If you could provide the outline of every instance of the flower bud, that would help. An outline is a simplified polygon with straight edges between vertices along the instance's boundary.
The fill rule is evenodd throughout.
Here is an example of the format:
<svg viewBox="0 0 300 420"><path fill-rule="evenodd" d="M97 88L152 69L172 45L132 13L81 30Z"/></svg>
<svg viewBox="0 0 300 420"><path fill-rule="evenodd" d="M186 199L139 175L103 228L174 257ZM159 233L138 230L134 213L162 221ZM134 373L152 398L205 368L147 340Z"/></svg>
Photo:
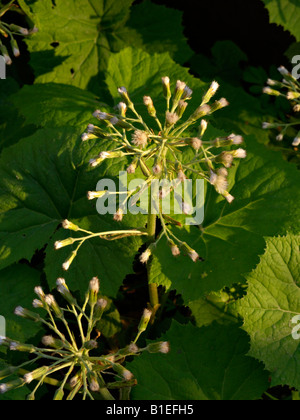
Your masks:
<svg viewBox="0 0 300 420"><path fill-rule="evenodd" d="M118 105L118 109L120 114L122 117L126 117L127 107L127 106L124 102L120 102Z"/></svg>
<svg viewBox="0 0 300 420"><path fill-rule="evenodd" d="M98 380L97 374L94 372L89 372L88 377L89 387L92 392L99 392L100 388L100 386Z"/></svg>
<svg viewBox="0 0 300 420"><path fill-rule="evenodd" d="M263 89L263 93L271 96L280 96L281 94L280 92L269 87L264 87Z"/></svg>
<svg viewBox="0 0 300 420"><path fill-rule="evenodd" d="M130 355L139 353L139 351L140 351L138 347L135 343L131 343L131 344L125 347L125 348L118 351L118 355L126 357Z"/></svg>
<svg viewBox="0 0 300 420"><path fill-rule="evenodd" d="M89 303L91 307L95 306L97 304L99 289L100 291L100 283L98 278L96 277L95 277L90 281L89 288Z"/></svg>
<svg viewBox="0 0 300 420"><path fill-rule="evenodd" d="M13 53L15 57L19 57L20 55L20 51L17 43L15 39L13 37L11 40L11 47L13 51Z"/></svg>
<svg viewBox="0 0 300 420"><path fill-rule="evenodd" d="M215 102L211 107L211 113L213 113L219 110L228 106L229 106L229 102L224 98L221 98L221 99Z"/></svg>
<svg viewBox="0 0 300 420"><path fill-rule="evenodd" d="M56 250L72 245L74 242L74 238L68 238L68 239L60 241L56 241L54 245L54 247Z"/></svg>
<svg viewBox="0 0 300 420"><path fill-rule="evenodd" d="M211 85L209 89L205 95L204 96L202 100L202 105L207 104L216 93L219 87L219 85L215 80Z"/></svg>
<svg viewBox="0 0 300 420"><path fill-rule="evenodd" d="M58 349L62 349L65 347L64 343L60 340L55 338L52 336L45 336L42 338L42 342L44 346L50 348L48 347L55 349L60 350Z"/></svg>
<svg viewBox="0 0 300 420"><path fill-rule="evenodd" d="M170 346L168 342L159 342L157 343L152 343L147 346L146 350L150 353L161 353L165 354L169 353L170 349Z"/></svg>
<svg viewBox="0 0 300 420"><path fill-rule="evenodd" d="M182 98L183 100L187 100L191 99L193 92L192 88L191 90L188 86L186 86L183 93Z"/></svg>
<svg viewBox="0 0 300 420"><path fill-rule="evenodd" d="M114 220L118 222L121 222L123 219L124 215L124 212L120 207L114 215Z"/></svg>
<svg viewBox="0 0 300 420"><path fill-rule="evenodd" d="M76 305L77 303L76 299L74 298L68 288L64 279L60 278L56 281L58 291L67 301L71 306Z"/></svg>
<svg viewBox="0 0 300 420"><path fill-rule="evenodd" d="M163 77L162 79L163 89L164 95L167 100L170 100L172 96L171 91L170 85L170 81L169 77Z"/></svg>
<svg viewBox="0 0 300 420"><path fill-rule="evenodd" d="M148 112L150 116L156 118L157 114L156 110L154 106L152 98L148 96L144 96L143 101L144 101L144 105L147 107Z"/></svg>
<svg viewBox="0 0 300 420"><path fill-rule="evenodd" d="M117 89L124 102L128 107L132 108L133 104L129 97L129 95L126 88L125 87L121 87Z"/></svg>
<svg viewBox="0 0 300 420"><path fill-rule="evenodd" d="M207 129L208 125L207 121L205 120L201 120L200 129L200 137L204 137L203 136L205 133Z"/></svg>
<svg viewBox="0 0 300 420"><path fill-rule="evenodd" d="M121 365L119 364L115 364L112 366L114 371L119 375L123 377L126 381L132 380L134 375L127 369Z"/></svg>
<svg viewBox="0 0 300 420"><path fill-rule="evenodd" d="M12 63L12 61L9 55L7 48L2 44L0 44L0 51L5 61L6 65L11 65Z"/></svg>
<svg viewBox="0 0 300 420"><path fill-rule="evenodd" d="M23 308L24 307L19 306L15 309L14 314L21 317L25 319L31 320L35 322L39 322L40 321L40 317L37 313L36 315L35 313Z"/></svg>
<svg viewBox="0 0 300 420"><path fill-rule="evenodd" d="M89 191L87 194L87 195L88 200L93 200L97 198L101 198L108 192L106 191Z"/></svg>
<svg viewBox="0 0 300 420"><path fill-rule="evenodd" d="M45 300L46 304L48 305L49 309L52 309L57 318L62 319L63 317L63 313L61 309L57 303L53 295L46 295Z"/></svg>
<svg viewBox="0 0 300 420"><path fill-rule="evenodd" d="M26 384L30 384L33 380L35 380L39 379L48 373L50 369L50 368L45 366L40 368L39 368L30 373L25 374L24 376L24 380Z"/></svg>
<svg viewBox="0 0 300 420"><path fill-rule="evenodd" d="M183 116L186 109L188 105L188 103L183 100L180 100L178 104L177 111L176 109L176 114L177 114L179 119L181 119Z"/></svg>
<svg viewBox="0 0 300 420"><path fill-rule="evenodd" d="M29 35L29 30L26 28L24 28L14 24L11 24L9 27L12 32L16 32L24 36L25 36Z"/></svg>
<svg viewBox="0 0 300 420"><path fill-rule="evenodd" d="M294 140L292 144L294 147L298 147L300 144L300 132L298 136L294 138Z"/></svg>
<svg viewBox="0 0 300 420"><path fill-rule="evenodd" d="M9 382L4 384L0 384L0 394L4 394L10 391L20 387L23 385L24 385L24 380L20 378L19 379L13 380Z"/></svg>
<svg viewBox="0 0 300 420"><path fill-rule="evenodd" d="M70 267L77 255L77 251L73 251L70 255L68 259L63 263L62 267L64 271L68 271Z"/></svg>
<svg viewBox="0 0 300 420"><path fill-rule="evenodd" d="M149 260L151 255L152 255L152 252L150 248L148 248L145 252L144 251L140 257L140 261L142 264L146 264Z"/></svg>
<svg viewBox="0 0 300 420"><path fill-rule="evenodd" d="M89 341L84 344L84 348L88 350L93 350L97 348L98 348L98 344L97 341L93 340L91 340Z"/></svg>
<svg viewBox="0 0 300 420"><path fill-rule="evenodd" d="M34 353L36 350L34 346L32 345L23 344L15 341L11 341L10 343L10 347L9 347L11 351L17 351L27 353Z"/></svg>
<svg viewBox="0 0 300 420"><path fill-rule="evenodd" d="M62 227L67 230L78 231L79 229L79 227L73 223L68 220L64 220L62 223Z"/></svg>
<svg viewBox="0 0 300 420"><path fill-rule="evenodd" d="M106 299L102 298L98 300L95 306L94 311L93 318L95 322L100 321L106 308L108 304L108 302Z"/></svg>
<svg viewBox="0 0 300 420"><path fill-rule="evenodd" d="M140 334L144 332L147 328L152 316L152 311L148 309L145 309L144 311L138 327L138 330Z"/></svg>
<svg viewBox="0 0 300 420"><path fill-rule="evenodd" d="M195 121L205 116L210 114L211 112L211 107L208 105L203 105L199 107L198 107L194 113L193 113L189 119L189 121Z"/></svg>

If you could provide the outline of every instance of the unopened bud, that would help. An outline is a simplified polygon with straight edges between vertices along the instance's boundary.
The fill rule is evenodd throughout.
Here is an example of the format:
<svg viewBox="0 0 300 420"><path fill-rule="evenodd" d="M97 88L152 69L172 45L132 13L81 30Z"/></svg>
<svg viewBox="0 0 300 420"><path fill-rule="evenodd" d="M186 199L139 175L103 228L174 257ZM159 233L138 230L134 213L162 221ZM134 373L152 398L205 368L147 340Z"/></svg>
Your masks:
<svg viewBox="0 0 300 420"><path fill-rule="evenodd" d="M62 223L62 227L67 230L78 231L79 229L79 227L73 223L68 220L64 220Z"/></svg>
<svg viewBox="0 0 300 420"><path fill-rule="evenodd" d="M204 96L202 100L202 105L207 104L216 93L219 87L219 85L215 80L211 85L209 89L205 95Z"/></svg>
<svg viewBox="0 0 300 420"><path fill-rule="evenodd" d="M106 191L89 191L87 194L88 201L89 200L93 200L97 198L101 198L108 192Z"/></svg>
<svg viewBox="0 0 300 420"><path fill-rule="evenodd" d="M49 308L53 310L54 314L58 317L56 318L62 319L63 317L63 313L61 309L57 303L53 295L46 295L45 300L45 301Z"/></svg>
<svg viewBox="0 0 300 420"><path fill-rule="evenodd" d="M96 277L95 277L90 281L89 288L89 302L92 307L96 305L98 299L98 295L100 288L100 283L98 278Z"/></svg>
<svg viewBox="0 0 300 420"><path fill-rule="evenodd" d="M138 328L139 333L145 332L147 328L152 316L152 311L148 309L145 309L144 311L140 322Z"/></svg>
<svg viewBox="0 0 300 420"><path fill-rule="evenodd" d="M54 245L54 247L56 250L72 245L74 242L74 238L68 238L68 239L60 241L56 241Z"/></svg>
<svg viewBox="0 0 300 420"><path fill-rule="evenodd" d="M20 306L19 306L15 309L14 314L21 317L25 319L31 320L35 322L39 322L40 320L40 316Z"/></svg>
<svg viewBox="0 0 300 420"><path fill-rule="evenodd" d="M62 267L64 271L68 271L70 267L75 259L77 255L77 251L73 251L70 255L68 259L63 263Z"/></svg>
<svg viewBox="0 0 300 420"><path fill-rule="evenodd" d="M162 79L163 89L164 95L167 100L170 100L172 96L170 85L170 81L169 77L163 77Z"/></svg>
<svg viewBox="0 0 300 420"><path fill-rule="evenodd" d="M170 346L168 342L159 342L157 343L152 343L147 346L146 350L150 353L161 353L165 354L169 353L170 349Z"/></svg>
<svg viewBox="0 0 300 420"><path fill-rule="evenodd" d="M24 376L24 380L26 384L30 384L33 380L35 380L39 379L48 373L50 368L45 366L40 368L39 368L30 373L25 374Z"/></svg>
<svg viewBox="0 0 300 420"><path fill-rule="evenodd" d="M148 96L144 96L143 100L144 102L144 104L147 108L149 115L155 118L156 118L157 114L156 110L154 106L152 98Z"/></svg>

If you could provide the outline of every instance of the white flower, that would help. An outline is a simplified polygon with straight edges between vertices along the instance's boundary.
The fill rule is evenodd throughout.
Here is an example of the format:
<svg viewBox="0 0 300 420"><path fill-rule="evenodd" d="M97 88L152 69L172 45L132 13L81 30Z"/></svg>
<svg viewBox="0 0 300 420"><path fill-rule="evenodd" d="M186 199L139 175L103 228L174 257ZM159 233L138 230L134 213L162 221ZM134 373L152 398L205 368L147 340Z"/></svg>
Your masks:
<svg viewBox="0 0 300 420"><path fill-rule="evenodd" d="M33 300L32 304L34 308L43 308L44 306L42 302L43 301L41 301L37 299Z"/></svg>
<svg viewBox="0 0 300 420"><path fill-rule="evenodd" d="M213 97L219 88L221 86L215 81L213 81L210 88L210 91L212 95Z"/></svg>
<svg viewBox="0 0 300 420"><path fill-rule="evenodd" d="M170 344L167 342L161 342L160 344L159 351L164 354L165 354L169 353L170 349Z"/></svg>
<svg viewBox="0 0 300 420"><path fill-rule="evenodd" d="M218 101L217 101L219 104L221 108L223 108L229 106L229 103L226 98L222 98Z"/></svg>
<svg viewBox="0 0 300 420"><path fill-rule="evenodd" d="M127 110L127 106L124 102L120 102L118 105L118 108L121 114L125 114Z"/></svg>
<svg viewBox="0 0 300 420"><path fill-rule="evenodd" d="M147 145L148 141L148 137L147 133L141 130L136 130L133 135L132 139L132 143L136 146L138 147L145 148Z"/></svg>
<svg viewBox="0 0 300 420"><path fill-rule="evenodd" d="M191 90L188 86L186 86L183 93L182 98L183 99L190 99L192 96L193 92L192 88Z"/></svg>
<svg viewBox="0 0 300 420"><path fill-rule="evenodd" d="M140 257L140 261L142 264L146 264L149 260L150 257L152 253L150 249L148 248Z"/></svg>
<svg viewBox="0 0 300 420"><path fill-rule="evenodd" d="M172 255L175 256L175 257L180 255L180 251L177 245L173 245L171 248Z"/></svg>
<svg viewBox="0 0 300 420"><path fill-rule="evenodd" d="M202 145L202 141L198 138L192 138L191 141L191 145L195 150L199 150L200 149Z"/></svg>
<svg viewBox="0 0 300 420"><path fill-rule="evenodd" d="M229 204L230 203L231 204L235 199L232 195L228 193L225 197Z"/></svg>
<svg viewBox="0 0 300 420"><path fill-rule="evenodd" d="M0 394L3 394L7 392L8 390L8 386L5 384L0 384Z"/></svg>
<svg viewBox="0 0 300 420"><path fill-rule="evenodd" d="M122 209L118 209L114 216L114 220L118 222L121 222L123 219L124 213Z"/></svg>
<svg viewBox="0 0 300 420"><path fill-rule="evenodd" d="M44 299L45 295L45 294L43 290L40 286L38 286L34 288L34 291L37 296L41 299Z"/></svg>
<svg viewBox="0 0 300 420"><path fill-rule="evenodd" d="M262 127L264 129L268 129L272 127L272 124L267 122L263 122Z"/></svg>
<svg viewBox="0 0 300 420"><path fill-rule="evenodd" d="M133 374L128 370L126 369L124 370L123 370L122 374L125 380L128 381L132 379L133 378Z"/></svg>
<svg viewBox="0 0 300 420"><path fill-rule="evenodd" d="M273 91L270 87L264 87L263 89L263 93L270 95L272 95Z"/></svg>
<svg viewBox="0 0 300 420"><path fill-rule="evenodd" d="M282 134L280 134L276 136L276 140L280 142L283 141L284 137L284 135Z"/></svg>
<svg viewBox="0 0 300 420"><path fill-rule="evenodd" d="M100 120L106 120L110 117L109 116L106 112L101 112L100 110L96 110L93 114L94 117Z"/></svg>
<svg viewBox="0 0 300 420"><path fill-rule="evenodd" d="M94 277L90 282L89 287L91 292L95 294L98 294L100 289L100 283L98 278L96 277Z"/></svg>
<svg viewBox="0 0 300 420"><path fill-rule="evenodd" d="M174 113L167 111L166 114L166 119L167 123L169 126L174 125L178 122L179 118L179 116L175 113Z"/></svg>
<svg viewBox="0 0 300 420"><path fill-rule="evenodd" d="M168 77L162 77L162 83L165 85L169 85L170 83L170 78Z"/></svg>
<svg viewBox="0 0 300 420"><path fill-rule="evenodd" d="M241 149L236 149L238 150L234 151L234 156L235 158L239 158L242 159L247 157L247 152L243 149L239 148Z"/></svg>
<svg viewBox="0 0 300 420"><path fill-rule="evenodd" d="M179 80L178 80L176 84L176 89L177 91L181 91L184 92L186 88L186 83Z"/></svg>
<svg viewBox="0 0 300 420"><path fill-rule="evenodd" d="M145 105L148 106L153 106L153 102L152 98L148 96L144 96L143 100Z"/></svg>
<svg viewBox="0 0 300 420"><path fill-rule="evenodd" d="M15 309L14 314L18 316L23 317L25 316L25 309L23 307L19 306Z"/></svg>
<svg viewBox="0 0 300 420"><path fill-rule="evenodd" d="M206 131L208 126L208 122L205 120L201 120L201 125L200 123L201 131L201 136L203 136Z"/></svg>
<svg viewBox="0 0 300 420"><path fill-rule="evenodd" d="M292 144L293 146L298 147L300 144L300 137L297 136L294 140Z"/></svg>
<svg viewBox="0 0 300 420"><path fill-rule="evenodd" d="M110 156L110 152L104 151L99 154L99 158L104 160L105 159L109 158Z"/></svg>
<svg viewBox="0 0 300 420"><path fill-rule="evenodd" d="M195 251L193 250L189 252L188 255L193 261L193 262L197 262L199 259L199 254Z"/></svg>
<svg viewBox="0 0 300 420"><path fill-rule="evenodd" d="M33 375L30 373L28 373L24 375L24 380L26 384L30 384L34 379Z"/></svg>
<svg viewBox="0 0 300 420"><path fill-rule="evenodd" d="M243 143L244 141L243 137L239 135L232 134L227 138L231 140L234 145L239 145Z"/></svg>

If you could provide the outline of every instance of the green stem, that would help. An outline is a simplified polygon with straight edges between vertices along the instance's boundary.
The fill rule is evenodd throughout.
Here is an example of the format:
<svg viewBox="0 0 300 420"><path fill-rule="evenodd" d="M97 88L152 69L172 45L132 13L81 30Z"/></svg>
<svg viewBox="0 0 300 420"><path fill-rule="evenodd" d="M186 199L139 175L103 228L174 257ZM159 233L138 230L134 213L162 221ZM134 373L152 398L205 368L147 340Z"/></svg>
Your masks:
<svg viewBox="0 0 300 420"><path fill-rule="evenodd" d="M149 238L149 244L153 243L155 242L156 234L156 221L157 217L155 213L151 215L151 197L150 199L148 221L148 223L147 230ZM153 315L154 317L159 305L158 289L157 284L152 283L154 284L149 284L149 289L150 303L153 311ZM148 277L149 280L150 274L150 266L151 262L150 261L147 265Z"/></svg>

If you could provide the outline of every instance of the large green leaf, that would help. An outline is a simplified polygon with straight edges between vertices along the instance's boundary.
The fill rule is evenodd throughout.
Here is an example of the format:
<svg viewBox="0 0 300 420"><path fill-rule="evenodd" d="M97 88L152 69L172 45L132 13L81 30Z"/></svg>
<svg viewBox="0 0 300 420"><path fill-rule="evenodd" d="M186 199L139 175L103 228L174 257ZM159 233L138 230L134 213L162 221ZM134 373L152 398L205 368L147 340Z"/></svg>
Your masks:
<svg viewBox="0 0 300 420"><path fill-rule="evenodd" d="M93 141L84 145L78 137L76 129L66 127L62 128L38 130L31 138L24 139L17 145L5 150L0 161L0 238L1 242L0 253L0 267L4 268L22 258L31 259L36 250L48 244L54 245L50 240L63 220L67 218L74 220L85 218L82 226L96 232L121 229L128 226L125 221L121 226L112 220L112 216L99 216L96 211L95 204L88 201L86 197L87 191L95 189L98 182L103 176L117 175L126 163L121 161L118 166L113 161L103 165L97 170L90 170L87 163L91 157L95 156L108 145ZM73 267L66 277L70 282L71 287L85 291L89 277L100 276L103 280L102 293L114 296L120 286L125 275L132 271L132 260L141 243L140 240L131 240L127 239L117 243L95 240L82 247L82 256L75 260ZM55 253L50 261L50 266L45 268L49 274L50 285L54 285L56 277L60 277L64 274L59 263L61 258L66 258L64 249ZM56 237L63 239L68 232L62 230ZM139 217L136 220L140 227L143 223ZM135 223L130 221L129 228ZM119 264L113 264L116 259Z"/></svg>
<svg viewBox="0 0 300 420"><path fill-rule="evenodd" d="M285 29L290 31L292 35L296 37L297 41L300 41L300 4L298 0L262 0L269 12L270 16L270 21L279 25L282 25Z"/></svg>
<svg viewBox="0 0 300 420"><path fill-rule="evenodd" d="M50 83L44 84L37 84L30 86L25 86L10 98L27 123L39 127L43 127L47 125L51 127L56 127L65 126L85 128L85 127L91 119L92 113L101 105L92 94L75 87L66 85Z"/></svg>
<svg viewBox="0 0 300 420"><path fill-rule="evenodd" d="M22 342L27 342L41 330L41 325L28 320L23 319L14 315L14 311L17 306L21 306L31 310L32 306L32 302L35 296L33 291L35 287L40 285L40 281L41 273L25 265L18 264L0 271L0 315L5 317L6 323L6 336L12 339Z"/></svg>
<svg viewBox="0 0 300 420"><path fill-rule="evenodd" d="M99 93L103 88L101 84L101 72L107 69L107 64L111 53L119 51L127 46L141 47L152 50L158 46L160 51L168 50L173 53L184 62L190 56L190 50L187 45L180 26L181 12L154 5L150 1L134 8L129 24L125 26L130 14L130 7L133 0L116 1L112 0L58 0L54 2L49 0L34 2L27 0L21 0L21 4L27 13L31 15L39 29L39 33L31 37L27 41L31 55L31 63L36 73L36 83L54 82L70 84ZM151 27L154 20L159 30Z"/></svg>
<svg viewBox="0 0 300 420"><path fill-rule="evenodd" d="M230 206L226 201L216 194L212 187L208 186L205 209L205 219L202 227L187 226L181 229L175 227L172 232L179 238L189 243L200 255L205 261L195 263L186 256L174 258L166 241L161 241L155 252L155 257L151 268L150 281L179 291L187 304L195 301L213 291L221 290L225 286L245 282L242 275L252 270L259 261L258 255L263 252L265 245L265 236L284 234L288 231L299 231L300 211L299 207L300 197L299 185L300 181L300 175L295 166L286 163L278 153L271 151L255 142L255 138L251 136L246 138L248 156L246 160L236 164L231 173L231 180L232 194L237 198Z"/></svg>
<svg viewBox="0 0 300 420"><path fill-rule="evenodd" d="M122 86L126 87L132 100L144 116L147 112L143 102L143 96L148 95L152 96L155 105L159 113L166 112L166 103L163 94L161 78L166 76L170 77L173 86L175 89L175 84L178 79L185 81L194 91L193 98L191 104L186 112L193 111L199 106L204 92L208 85L190 75L188 69L176 64L170 57L168 53L150 55L140 49L127 48L119 53L112 55L109 61L108 70L106 76L106 82L110 92L116 103L121 100L118 93L118 88Z"/></svg>
<svg viewBox="0 0 300 420"><path fill-rule="evenodd" d="M292 333L294 328L299 324L300 318L300 254L299 249L300 235L287 235L289 236L268 239L266 252L262 257L259 265L251 274L247 275L248 287L248 295L237 304L238 310L244 318L244 328L251 337L251 346L250 355L264 362L267 369L271 371L273 385L288 385L300 389L300 340L293 338ZM298 316L296 323L292 323L294 316Z"/></svg>
<svg viewBox="0 0 300 420"><path fill-rule="evenodd" d="M247 335L236 326L231 327L219 326L215 324L209 327L198 328L191 325L180 325L174 321L170 329L162 339L170 342L171 350L169 354L165 355L149 354L145 353L128 366L138 380L138 384L132 394L134 400L251 400L260 398L262 394L268 387L268 375L263 370L262 365L246 355L249 348Z"/></svg>

